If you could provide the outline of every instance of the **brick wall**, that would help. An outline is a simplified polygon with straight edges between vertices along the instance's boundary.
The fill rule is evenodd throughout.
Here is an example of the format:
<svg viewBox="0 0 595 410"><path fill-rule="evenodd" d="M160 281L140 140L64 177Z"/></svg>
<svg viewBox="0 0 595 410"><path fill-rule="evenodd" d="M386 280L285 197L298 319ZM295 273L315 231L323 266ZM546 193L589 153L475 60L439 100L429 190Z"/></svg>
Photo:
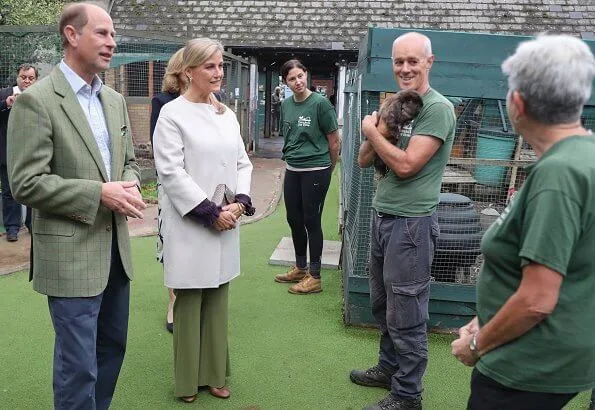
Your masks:
<svg viewBox="0 0 595 410"><path fill-rule="evenodd" d="M131 124L132 133L136 157L141 159L152 158L152 151L150 141L149 127L150 115L150 103L143 104L127 101L128 112Z"/></svg>
<svg viewBox="0 0 595 410"><path fill-rule="evenodd" d="M116 28L138 30L148 34L167 35L186 38L207 36L218 39L227 46L318 48L356 50L368 26L446 30L503 34L531 35L546 31L569 33L588 39L595 39L595 0L469 0L349 1L328 0L324 1L298 1L250 0L236 1L204 0L116 0L111 12Z"/></svg>
<svg viewBox="0 0 595 410"><path fill-rule="evenodd" d="M130 119L134 142L136 144L149 144L150 142L149 128L150 114L150 103L144 104L133 103L127 102L129 117Z"/></svg>

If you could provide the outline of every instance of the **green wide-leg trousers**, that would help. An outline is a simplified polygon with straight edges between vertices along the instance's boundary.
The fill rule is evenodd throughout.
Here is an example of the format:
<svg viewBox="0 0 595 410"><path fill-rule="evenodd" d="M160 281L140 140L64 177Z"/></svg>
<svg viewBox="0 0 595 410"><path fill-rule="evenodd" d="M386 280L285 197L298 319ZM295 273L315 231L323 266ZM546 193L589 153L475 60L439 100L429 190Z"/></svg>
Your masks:
<svg viewBox="0 0 595 410"><path fill-rule="evenodd" d="M228 300L229 282L217 288L195 289L176 289L176 298L174 306L174 331L173 340L175 381L174 396L179 397L196 395L199 386L221 387L226 385L226 377L229 373L228 338Z"/></svg>

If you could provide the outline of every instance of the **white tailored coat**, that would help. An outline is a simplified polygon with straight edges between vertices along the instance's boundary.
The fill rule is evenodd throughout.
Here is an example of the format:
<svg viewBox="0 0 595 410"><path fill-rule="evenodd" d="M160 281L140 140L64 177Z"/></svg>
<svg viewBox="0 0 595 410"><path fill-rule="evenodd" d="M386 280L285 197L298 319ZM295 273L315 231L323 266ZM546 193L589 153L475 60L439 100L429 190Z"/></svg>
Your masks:
<svg viewBox="0 0 595 410"><path fill-rule="evenodd" d="M235 193L250 195L252 165L246 153L235 114L228 107L223 115L217 114L215 107L209 104L191 102L181 96L163 106L155 129L153 146L156 169L165 195L161 195L164 276L166 287L177 289L200 288L215 288L235 278L240 272L239 222L235 229L220 232L210 227L206 227L185 215L207 198L211 198L217 185L224 183Z"/></svg>

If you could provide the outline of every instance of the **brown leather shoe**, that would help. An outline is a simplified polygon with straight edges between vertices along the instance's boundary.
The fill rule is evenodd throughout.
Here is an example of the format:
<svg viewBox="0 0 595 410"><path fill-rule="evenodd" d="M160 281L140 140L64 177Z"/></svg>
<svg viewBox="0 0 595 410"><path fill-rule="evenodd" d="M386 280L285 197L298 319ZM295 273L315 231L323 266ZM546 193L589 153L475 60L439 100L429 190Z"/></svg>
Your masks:
<svg viewBox="0 0 595 410"><path fill-rule="evenodd" d="M293 266L284 274L279 274L275 275L274 280L280 283L296 283L301 281L308 274L307 270L298 269L297 267Z"/></svg>
<svg viewBox="0 0 595 410"><path fill-rule="evenodd" d="M218 398L224 399L228 399L231 395L230 390L226 387L224 386L219 388L215 387L209 387L209 390L210 394Z"/></svg>
<svg viewBox="0 0 595 410"><path fill-rule="evenodd" d="M192 395L194 396L186 396L180 397L181 400L186 403L193 403L196 399L197 395Z"/></svg>
<svg viewBox="0 0 595 410"><path fill-rule="evenodd" d="M317 279L313 278L310 274L307 274L300 282L292 286L288 290L288 292L294 294L306 294L319 293L322 291L321 286L321 279Z"/></svg>

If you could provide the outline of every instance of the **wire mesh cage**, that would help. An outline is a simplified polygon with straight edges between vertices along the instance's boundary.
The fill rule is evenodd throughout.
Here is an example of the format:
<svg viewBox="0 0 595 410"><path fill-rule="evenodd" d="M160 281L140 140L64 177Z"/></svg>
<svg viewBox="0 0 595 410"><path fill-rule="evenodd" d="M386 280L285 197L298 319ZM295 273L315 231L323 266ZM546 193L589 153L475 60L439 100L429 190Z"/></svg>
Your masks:
<svg viewBox="0 0 595 410"><path fill-rule="evenodd" d="M484 232L503 211L511 197L520 188L526 177L524 167L537 159L532 149L513 130L508 119L504 100L448 97L454 104L457 118L455 138L450 158L442 179L440 201L437 211L440 230L432 268L433 281L475 285L481 262L480 242ZM355 276L367 276L371 204L375 189L375 182L381 177L373 172L373 168L360 169L357 163L358 150L361 143L360 122L366 114L378 109L389 93L362 92L353 87L348 94L344 116L345 124L342 156L344 171L343 189L342 194L345 203L344 226L345 247L349 246L349 256L342 263ZM595 107L588 106L584 110L582 120L587 129L595 127ZM357 82L358 75L355 69L348 74Z"/></svg>
<svg viewBox="0 0 595 410"><path fill-rule="evenodd" d="M512 129L506 113L505 102L491 99L449 97L455 107L457 117L456 130L451 156L442 179L441 193L437 213L440 229L432 270L433 281L474 285L481 261L480 244L483 233L504 209L511 196L518 190L525 178L524 166L537 160L534 153ZM374 168L360 169L357 163L357 155L361 144L360 125L363 116L377 110L390 93L362 91L355 86L348 93L344 116L345 120L342 154L344 173L342 196L345 205L344 222L344 246L349 254L343 261L343 265L353 276L367 276L371 212L371 204L375 191L376 182L381 176L374 172ZM358 77L356 69L347 74L356 82Z"/></svg>
<svg viewBox="0 0 595 410"><path fill-rule="evenodd" d="M473 98L455 100L455 111L457 115L457 125L451 156L442 181L442 192L437 212L441 231L436 249L433 265L433 276L437 281L475 284L481 262L480 245L482 234L503 210L511 196L518 190L525 177L523 167L536 160L534 153L512 129L506 113L505 103L500 100Z"/></svg>
<svg viewBox="0 0 595 410"><path fill-rule="evenodd" d="M344 242L343 247L349 255L343 262L343 267L355 276L368 276L368 264L370 236L371 205L375 190L375 176L372 168L360 169L356 162L361 141L355 137L360 135L360 125L362 116L361 102L366 101L366 105L378 105L378 96L366 91L357 90L349 94L348 102L344 116L345 122L350 127L346 134L355 138L344 138L342 149L342 162L344 169L343 188L342 193L345 212L344 217L343 234Z"/></svg>
<svg viewBox="0 0 595 410"><path fill-rule="evenodd" d="M149 133L151 98L160 91L167 63L172 54L183 46L187 39L162 36L153 36L149 38L144 34L129 30L120 30L116 38L117 48L108 70L99 75L104 83L122 94L126 98L137 158L141 166L151 167L152 155ZM54 27L28 27L6 26L0 28L0 50L0 87L14 86L18 65L25 63L31 64L39 68L41 78L49 73L62 57L62 48L61 39ZM222 101L236 113L245 143L248 147L252 137L250 131L250 62L224 51L224 77L220 96Z"/></svg>
<svg viewBox="0 0 595 410"><path fill-rule="evenodd" d="M22 64L33 64L40 68L42 72L48 72L46 67L50 67L60 61L62 46L60 37L55 29L43 27L27 27L5 26L0 28L0 67L0 87L7 87L16 84L17 69Z"/></svg>

